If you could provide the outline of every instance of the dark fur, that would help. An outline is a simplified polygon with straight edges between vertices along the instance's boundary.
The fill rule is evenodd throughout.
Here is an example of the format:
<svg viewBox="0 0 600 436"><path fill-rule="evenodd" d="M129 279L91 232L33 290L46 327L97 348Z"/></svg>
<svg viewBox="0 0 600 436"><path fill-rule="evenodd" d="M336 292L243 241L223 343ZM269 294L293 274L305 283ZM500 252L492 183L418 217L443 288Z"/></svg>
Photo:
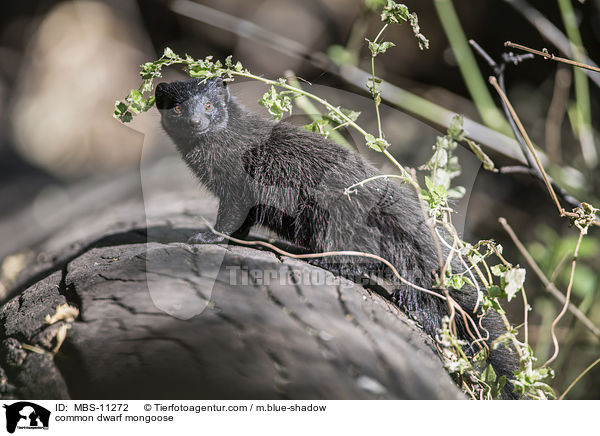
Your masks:
<svg viewBox="0 0 600 436"><path fill-rule="evenodd" d="M380 179L366 184L349 197L343 194L346 187L380 173L358 155L322 137L285 122L275 122L245 111L230 95L226 85L218 78L203 83L197 79L160 85L156 89L156 104L162 115L162 125L173 140L186 163L204 185L220 199L216 227L219 232L245 238L252 225L263 225L295 244L313 252L352 250L376 254L390 261L408 281L430 290L433 285L433 273L439 269L439 261L432 237L412 188L387 180ZM399 286L396 295L399 306L422 326L434 338L448 309L445 301L401 284L378 262L372 262L368 259L347 257L342 259L323 259L318 264L339 274L355 279L360 277L386 274ZM510 377L517 364L513 353L503 347L491 353L490 361L497 373ZM469 286L460 291L452 290L452 297L470 314L476 303L476 291ZM505 331L502 322L495 313L485 317L483 324L493 339ZM223 239L208 231L190 238L191 243L219 243ZM463 325L459 324L459 335L464 339L468 338ZM452 269L457 272L462 266L455 264ZM206 103L212 104L212 110L206 111Z"/></svg>

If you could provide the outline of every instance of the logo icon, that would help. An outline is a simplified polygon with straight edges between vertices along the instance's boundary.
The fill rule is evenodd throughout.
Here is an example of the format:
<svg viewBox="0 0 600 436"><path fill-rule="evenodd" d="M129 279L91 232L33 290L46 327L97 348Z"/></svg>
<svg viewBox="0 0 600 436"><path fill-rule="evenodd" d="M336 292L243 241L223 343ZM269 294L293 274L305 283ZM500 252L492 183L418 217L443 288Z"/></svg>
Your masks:
<svg viewBox="0 0 600 436"><path fill-rule="evenodd" d="M6 428L9 433L14 433L15 429L48 429L49 421L51 412L43 407L31 402L22 401L7 405L2 405L6 410Z"/></svg>

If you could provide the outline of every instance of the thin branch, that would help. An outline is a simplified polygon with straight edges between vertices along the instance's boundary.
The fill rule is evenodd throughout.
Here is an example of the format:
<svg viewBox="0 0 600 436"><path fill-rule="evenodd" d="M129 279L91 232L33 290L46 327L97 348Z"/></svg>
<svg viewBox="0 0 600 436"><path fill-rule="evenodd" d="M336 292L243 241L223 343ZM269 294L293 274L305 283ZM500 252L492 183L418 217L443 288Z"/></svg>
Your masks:
<svg viewBox="0 0 600 436"><path fill-rule="evenodd" d="M294 254L284 250L272 244L262 241L248 241L232 237L218 231L203 217L201 217L204 222L211 231L213 233L226 239L241 245L252 246L263 246L281 255L297 259L307 259L329 257L337 257L342 256L370 258L381 262L386 265L400 282L412 288L417 290L447 301L452 310L456 310L471 323L475 330L479 339L482 338L475 322L456 301L448 295L445 296L417 285L409 281L402 277L392 263L381 257L370 253L354 251L333 251L317 253L301 254ZM472 335L473 339L477 338Z"/></svg>
<svg viewBox="0 0 600 436"><path fill-rule="evenodd" d="M516 234L505 218L501 217L498 220L504 229L508 234L520 253L525 259L531 268L540 280L548 292L562 304L564 305L566 300L565 296L559 291L552 281L548 279ZM582 312L573 304L569 301L568 309L572 314L596 336L600 338L600 329Z"/></svg>
<svg viewBox="0 0 600 436"><path fill-rule="evenodd" d="M544 182L543 175L535 164L532 156L505 102L501 100L503 109L523 154L528 162L529 167L509 166L500 168L500 173L519 172L516 168L521 168L527 173L543 182ZM474 40L468 41L478 54L489 64L497 78L500 87L505 94L504 72L508 63L517 64L527 59L531 59L534 57L531 53L520 55L515 55L511 53L505 53L502 55L503 61L499 64ZM552 186L561 198L573 208L580 206L581 202L573 197L564 189L558 185L548 176L547 176Z"/></svg>
<svg viewBox="0 0 600 436"><path fill-rule="evenodd" d="M506 104L511 115L514 119L517 126L529 150L532 154L541 173L547 189L559 212L560 216L566 216L576 218L580 215L573 212L566 211L561 205L553 188L542 164L531 141L518 116L504 92L500 87L496 78L492 76L489 80L496 90L501 98ZM591 223L596 226L600 226L600 222L596 220Z"/></svg>
<svg viewBox="0 0 600 436"><path fill-rule="evenodd" d="M511 62L516 65L526 59L533 58L533 55L529 54L521 56L513 56L509 55L504 57L502 63L498 64L494 60L477 42L472 39L468 41L478 54L483 57L492 69L498 81L500 88L505 92L504 74L507 62ZM502 99L501 101L503 110L523 154L524 155L529 167L533 170L533 174L541 180L542 180L542 176L538 169L534 164L532 155L526 145L522 135L516 125L514 119L511 115L507 105Z"/></svg>
<svg viewBox="0 0 600 436"><path fill-rule="evenodd" d="M444 264L443 255L440 242L438 238L435 230L435 226L434 222L429 219L427 206L425 204L421 191L421 189L416 180L417 180L416 170L413 168L411 171L412 178L410 179L413 181L412 185L414 189L419 202L420 208L422 212L424 222L425 222L430 232L433 241L436 248L436 252L439 260L440 271L444 271Z"/></svg>
<svg viewBox="0 0 600 436"><path fill-rule="evenodd" d="M323 70L339 77L345 82L364 90L364 86L370 78L371 74L353 65L337 66L325 53L316 51L307 47L296 41L278 33L263 28L250 21L225 13L216 9L187 0L172 0L168 5L174 13L178 14L234 34L241 38L245 38L257 42L286 55L300 58ZM446 131L456 113L447 109L404 89L387 82L382 82L380 86L382 100L416 117L425 121L440 131ZM469 137L480 144L487 150L507 157L517 162L522 162L523 158L518 151L518 146L515 141L507 136L465 117L464 122L465 130L469 132Z"/></svg>
<svg viewBox="0 0 600 436"><path fill-rule="evenodd" d="M214 234L236 243L249 246L262 246L270 249L281 255L297 259L308 259L339 256L362 257L373 259L381 262L386 265L399 280L404 284L415 289L445 300L447 299L443 295L419 286L410 282L400 275L396 268L387 260L379 256L369 253L354 251L333 251L316 253L302 254L294 254L284 250L272 244L262 241L248 241L232 237L218 231L203 217L201 217L205 223Z"/></svg>
<svg viewBox="0 0 600 436"><path fill-rule="evenodd" d="M545 129L546 151L550 160L558 164L562 163L561 142L561 129L567 109L569 97L569 89L572 81L570 68L565 67L558 67L555 76L552 98L548 111Z"/></svg>
<svg viewBox="0 0 600 436"><path fill-rule="evenodd" d="M379 105L380 107L381 98L378 93L375 72L375 57L378 55L374 51L371 55L371 90L372 96L374 100L378 129L378 138L383 139L382 126ZM373 42L376 44L389 24L387 22L381 29L375 38Z"/></svg>
<svg viewBox="0 0 600 436"><path fill-rule="evenodd" d="M579 251L580 246L584 235L584 231L580 231L575 249L571 266L571 270L569 282L566 293L565 302L561 311L555 319L551 327L551 334L554 345L554 352L552 356L545 362L543 366L547 366L555 360L558 355L559 351L559 346L555 331L556 326L562 318L566 312L569 304L570 298L574 277L575 269Z"/></svg>
<svg viewBox="0 0 600 436"><path fill-rule="evenodd" d="M547 49L544 49L541 51L519 44L508 41L504 43L505 46L521 50L552 60L575 66L581 68L600 73L600 68L583 63L579 62L569 59L556 56L553 54L549 53Z"/></svg>
<svg viewBox="0 0 600 436"><path fill-rule="evenodd" d="M362 89L369 78L370 74L352 65L337 66L325 53L310 50L300 43L275 32L263 28L251 22L204 5L187 0L172 0L169 5L172 11L178 14L236 34L241 38L246 38L267 46L279 52L306 60L315 66L339 77L346 82ZM382 82L381 88L383 100L415 116L428 122L440 131L447 129L455 113L388 82ZM526 163L518 150L518 143L511 138L465 117L464 122L465 130L469 132L470 138L479 143L488 151L500 154L520 163ZM521 0L504 0L510 3L517 3ZM416 107L423 108L417 112ZM597 83L600 87L600 76ZM569 42L566 40L568 50ZM568 165L565 169L571 169ZM587 58L586 62L591 63Z"/></svg>
<svg viewBox="0 0 600 436"><path fill-rule="evenodd" d="M579 381L582 377L586 374L595 366L599 363L600 363L600 358L598 358L592 363L582 372L578 375L558 399L559 400L563 400L564 398L567 394Z"/></svg>
<svg viewBox="0 0 600 436"><path fill-rule="evenodd" d="M524 342L525 344L529 344L529 327L528 318L529 306L526 293L525 288L524 286L521 286L521 292L523 300L524 308L524 320L523 324L524 332Z"/></svg>
<svg viewBox="0 0 600 436"><path fill-rule="evenodd" d="M549 192L560 213L562 208L554 190L553 189L549 181L546 173L536 153L532 143L517 114L504 92L499 85L497 79L492 76L489 79L491 85L494 87L509 111L511 116L514 120L516 125L528 148L535 160L538 168L542 174L544 181Z"/></svg>
<svg viewBox="0 0 600 436"><path fill-rule="evenodd" d="M402 181L406 181L406 177L401 175L384 174L386 175L379 175L368 178L349 186L345 188L344 193L345 195L349 195L355 193L357 187L361 187L370 182L377 180L382 179L386 180L392 178L400 179Z"/></svg>
<svg viewBox="0 0 600 436"><path fill-rule="evenodd" d="M477 42L471 39L469 43L475 50L489 65L492 69L499 82L501 89L505 91L504 77L504 73L506 66L506 62L510 62L517 64L529 58L533 58L533 55L530 54L519 57L512 56L504 59L502 63L498 64L494 60ZM516 139L527 162L531 168L535 168L531 154L527 148L520 133L515 124L514 120L511 116L505 103L502 101L502 105L505 115L508 120Z"/></svg>
<svg viewBox="0 0 600 436"><path fill-rule="evenodd" d="M553 44L560 51L567 56L573 56L573 50L571 42L567 36L540 12L534 8L525 0L503 0L510 5L528 21L542 36ZM594 81L597 86L600 86L600 76L589 70L582 70L587 74L590 80ZM585 63L591 66L598 67L588 56L583 53Z"/></svg>
<svg viewBox="0 0 600 436"><path fill-rule="evenodd" d="M308 98L303 96L294 99L294 103L313 121L321 119L322 113L312 104ZM337 143L349 149L354 149L343 136L343 135L336 131L337 127L336 128L328 130L331 139ZM293 72L288 70L284 74L289 83L297 88L302 88L298 80L305 80L296 76ZM337 126L341 127L348 124L347 123Z"/></svg>

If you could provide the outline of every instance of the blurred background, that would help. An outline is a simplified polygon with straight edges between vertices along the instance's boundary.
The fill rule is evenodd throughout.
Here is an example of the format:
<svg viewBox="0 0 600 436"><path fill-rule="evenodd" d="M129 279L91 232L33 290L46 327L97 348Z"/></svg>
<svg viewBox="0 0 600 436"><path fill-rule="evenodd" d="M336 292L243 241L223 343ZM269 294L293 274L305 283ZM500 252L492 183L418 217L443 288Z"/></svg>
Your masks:
<svg viewBox="0 0 600 436"><path fill-rule="evenodd" d="M114 102L139 86L139 64L159 57L165 47L200 58L211 55L220 60L231 55L254 73L277 79L290 70L307 81L368 96L366 86L336 72L337 67L350 64L368 72L371 58L363 38L373 39L381 27L377 0L310 0L180 1L147 0L79 1L25 0L0 4L0 237L0 294L9 289L22 255L41 241L32 228L45 228L48 233L67 225L70 211L90 186L118 190L114 180L138 174L144 137L138 131L157 128L156 117L139 116L134 130L112 118ZM499 102L495 94L477 91L468 75L479 68L485 80L492 71L478 56L476 66L469 65L463 47L449 43L465 37L475 39L495 60L500 60L508 40L569 57L552 37L567 35L574 44L581 44L590 59L600 63L600 0L492 0L475 2L466 0L415 0L403 2L419 17L422 32L430 39L430 50L420 51L408 25L391 26L383 38L397 46L377 58L377 74L386 81L453 112L512 136L481 104ZM570 258L578 233L559 217L542 184L527 174L501 174L480 170L469 199L464 238L468 241L494 238L504 245L507 260L528 268L526 287L530 305L529 340L542 363L553 351L549 327L561 307L528 266L497 221L505 216L543 271L563 294L569 280ZM506 67L506 91L534 142L547 154L546 164L556 182L581 201L600 204L600 179L598 169L600 103L599 77L576 76L572 68L539 58ZM599 335L568 314L557 329L562 351L553 366L557 375L553 385L559 393L587 366L600 356ZM573 289L573 301L592 325L600 326L600 302L598 295L600 263L598 230L593 229L581 248ZM431 150L435 131L445 129L416 106L408 117L383 120L394 133L399 159L410 158L411 150ZM600 367L596 367L574 388L569 398L600 399ZM522 321L522 302L516 300L508 310L515 325ZM510 158L488 150L501 165L517 165ZM336 66L325 70L319 58Z"/></svg>

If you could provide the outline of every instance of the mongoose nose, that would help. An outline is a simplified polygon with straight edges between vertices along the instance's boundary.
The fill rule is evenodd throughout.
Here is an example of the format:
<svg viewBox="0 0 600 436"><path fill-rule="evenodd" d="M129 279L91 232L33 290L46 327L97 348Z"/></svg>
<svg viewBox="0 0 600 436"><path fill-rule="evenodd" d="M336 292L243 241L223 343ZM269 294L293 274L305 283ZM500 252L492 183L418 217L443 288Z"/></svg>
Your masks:
<svg viewBox="0 0 600 436"><path fill-rule="evenodd" d="M209 124L208 119L200 114L193 114L190 118L189 120L190 124L196 127L204 128Z"/></svg>

